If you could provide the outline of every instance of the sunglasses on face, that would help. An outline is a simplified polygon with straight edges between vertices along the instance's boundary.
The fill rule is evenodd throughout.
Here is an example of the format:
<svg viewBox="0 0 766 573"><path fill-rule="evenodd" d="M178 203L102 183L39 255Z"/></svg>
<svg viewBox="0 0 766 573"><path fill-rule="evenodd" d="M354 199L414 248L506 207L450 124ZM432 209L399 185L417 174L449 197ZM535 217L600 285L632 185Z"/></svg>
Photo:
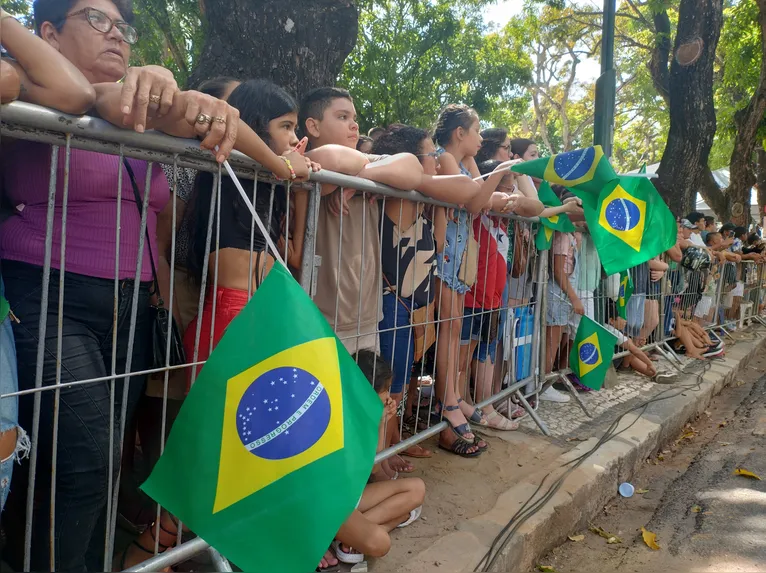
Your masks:
<svg viewBox="0 0 766 573"><path fill-rule="evenodd" d="M83 14L91 27L101 33L108 34L115 27L122 35L124 40L127 44L132 45L136 43L138 39L138 35L136 29L123 20L114 20L101 11L91 7L87 7L67 15L64 20Z"/></svg>

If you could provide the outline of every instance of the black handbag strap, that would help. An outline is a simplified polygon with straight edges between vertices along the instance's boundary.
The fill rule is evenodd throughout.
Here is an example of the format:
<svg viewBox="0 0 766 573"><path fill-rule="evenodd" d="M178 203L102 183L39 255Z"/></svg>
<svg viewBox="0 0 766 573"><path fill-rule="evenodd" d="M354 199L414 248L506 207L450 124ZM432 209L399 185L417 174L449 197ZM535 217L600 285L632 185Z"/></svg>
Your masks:
<svg viewBox="0 0 766 573"><path fill-rule="evenodd" d="M158 297L159 307L163 307L164 304L159 287L159 283L152 251L148 228L145 229L147 246L149 253L151 267L153 279L153 288ZM143 217L142 201L138 186L136 181L134 172L131 166L128 162L126 158L123 158L123 162L129 176L134 194L134 197L140 217Z"/></svg>

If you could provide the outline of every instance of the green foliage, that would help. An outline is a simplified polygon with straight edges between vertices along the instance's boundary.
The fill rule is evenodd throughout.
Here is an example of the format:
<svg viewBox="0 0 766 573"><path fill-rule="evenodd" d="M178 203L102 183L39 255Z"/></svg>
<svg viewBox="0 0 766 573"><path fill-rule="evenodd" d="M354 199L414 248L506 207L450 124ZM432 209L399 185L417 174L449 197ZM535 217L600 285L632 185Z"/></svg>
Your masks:
<svg viewBox="0 0 766 573"><path fill-rule="evenodd" d="M197 0L134 0L134 10L136 17L135 26L139 32L139 43L133 48L132 65L160 64L173 71L179 84L184 85L199 55L204 39L204 28L200 11L200 4Z"/></svg>
<svg viewBox="0 0 766 573"><path fill-rule="evenodd" d="M759 82L761 59L761 43L758 19L758 7L755 2L742 0L734 3L724 10L724 25L718 47L715 92L717 127L716 138L710 159L710 168L715 169L729 165L737 131L735 118L748 104L751 97ZM761 139L766 138L766 122L763 122L759 134Z"/></svg>
<svg viewBox="0 0 766 573"><path fill-rule="evenodd" d="M432 125L440 108L448 102L466 103L476 108L482 118L493 117L519 105L518 98L524 94L519 85L528 81L531 63L525 55L514 51L503 34L489 33L481 18L481 3L469 2L458 4L453 1L378 0L360 6L360 35L355 50L347 60L339 82L348 87L355 98L362 129L399 122L428 127Z"/></svg>

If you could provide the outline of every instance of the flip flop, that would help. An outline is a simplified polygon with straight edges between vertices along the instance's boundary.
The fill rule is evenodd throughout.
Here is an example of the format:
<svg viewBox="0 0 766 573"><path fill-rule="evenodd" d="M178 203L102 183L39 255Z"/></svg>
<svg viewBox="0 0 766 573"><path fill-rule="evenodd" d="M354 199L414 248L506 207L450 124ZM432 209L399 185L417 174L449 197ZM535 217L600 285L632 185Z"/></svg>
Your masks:
<svg viewBox="0 0 766 573"><path fill-rule="evenodd" d="M516 431L519 427L519 422L510 420L495 411L494 411L489 414L485 415L488 422L488 428L490 428L499 431ZM500 419L499 425L497 426L492 425L491 421L498 418Z"/></svg>
<svg viewBox="0 0 766 573"><path fill-rule="evenodd" d="M332 548L335 553L338 560L344 563L349 564L356 564L361 563L364 559L364 555L360 553L356 553L346 552L341 549L342 542L338 540L334 540L332 544Z"/></svg>
<svg viewBox="0 0 766 573"><path fill-rule="evenodd" d="M422 511L422 505L417 507L410 511L410 516L408 520L398 525L397 528L402 528L406 527L411 524L415 521L420 518Z"/></svg>

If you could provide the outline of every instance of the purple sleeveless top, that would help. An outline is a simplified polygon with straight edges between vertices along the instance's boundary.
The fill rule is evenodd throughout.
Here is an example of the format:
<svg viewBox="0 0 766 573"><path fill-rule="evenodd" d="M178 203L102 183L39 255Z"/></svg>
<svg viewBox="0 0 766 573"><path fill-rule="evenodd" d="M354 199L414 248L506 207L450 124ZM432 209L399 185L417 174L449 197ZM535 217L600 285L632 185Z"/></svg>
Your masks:
<svg viewBox="0 0 766 573"><path fill-rule="evenodd" d="M135 278L140 226L140 217L127 171L117 156L71 148L67 214L65 271L100 278L113 279L115 275L115 256L117 217L118 167L123 171L120 222L119 279ZM0 258L42 266L44 262L46 223L51 155L51 146L37 142L18 141L3 147L0 157L0 189L7 203L13 207L13 214L0 225ZM156 235L157 217L169 200L169 189L166 177L159 165L153 165L152 172L147 227L155 263L158 259ZM63 147L59 150L57 174L52 256L52 267L60 270L62 207L64 180L65 151ZM148 164L144 161L128 159L135 175L142 201ZM153 280L148 251L145 243L141 277L142 282Z"/></svg>

